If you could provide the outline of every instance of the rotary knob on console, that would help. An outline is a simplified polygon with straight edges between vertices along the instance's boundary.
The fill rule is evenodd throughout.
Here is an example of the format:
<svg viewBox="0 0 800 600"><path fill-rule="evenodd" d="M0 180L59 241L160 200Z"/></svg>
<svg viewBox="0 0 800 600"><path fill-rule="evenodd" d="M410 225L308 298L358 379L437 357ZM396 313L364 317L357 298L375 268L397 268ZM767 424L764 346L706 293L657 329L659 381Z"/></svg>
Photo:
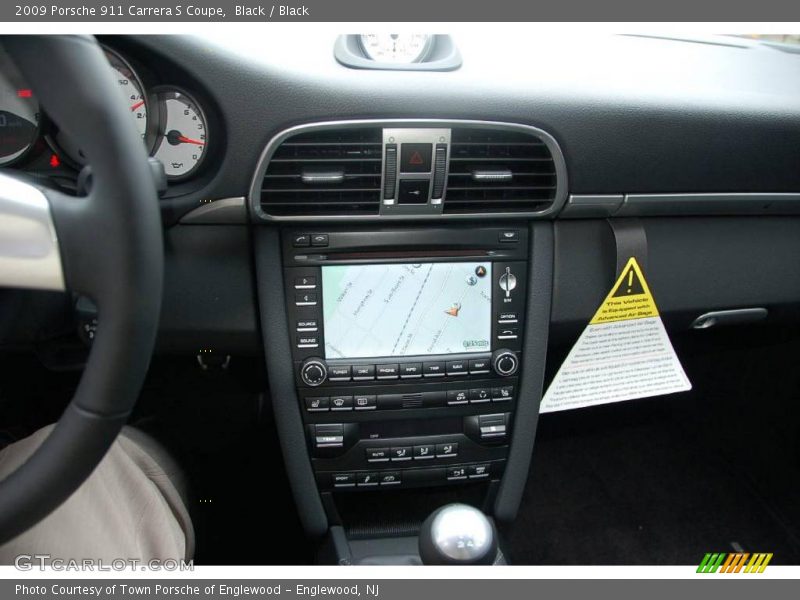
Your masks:
<svg viewBox="0 0 800 600"><path fill-rule="evenodd" d="M318 386L325 382L328 373L326 364L324 360L319 358L308 358L303 363L300 372L301 377L304 383L309 386L314 387Z"/></svg>
<svg viewBox="0 0 800 600"><path fill-rule="evenodd" d="M511 267L506 267L504 273L502 273L498 281L500 287L505 293L506 298L511 298L511 293L517 286L517 277L511 272Z"/></svg>
<svg viewBox="0 0 800 600"><path fill-rule="evenodd" d="M495 373L501 376L506 377L514 375L518 369L519 363L519 359L514 351L507 349L499 349L494 352L492 356L492 365Z"/></svg>

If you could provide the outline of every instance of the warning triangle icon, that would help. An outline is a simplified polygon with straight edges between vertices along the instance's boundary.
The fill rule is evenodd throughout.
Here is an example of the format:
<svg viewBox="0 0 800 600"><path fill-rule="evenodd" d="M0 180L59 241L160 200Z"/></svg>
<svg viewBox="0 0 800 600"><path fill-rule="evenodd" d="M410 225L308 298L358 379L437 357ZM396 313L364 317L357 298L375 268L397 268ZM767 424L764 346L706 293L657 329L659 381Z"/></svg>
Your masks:
<svg viewBox="0 0 800 600"><path fill-rule="evenodd" d="M409 164L414 165L422 165L424 161L420 153L420 152L417 151L413 152L413 153L409 159Z"/></svg>
<svg viewBox="0 0 800 600"><path fill-rule="evenodd" d="M643 274L635 258L631 257L623 269L621 274L612 287L608 295L589 323L593 325L597 324L660 316L651 292Z"/></svg>
<svg viewBox="0 0 800 600"><path fill-rule="evenodd" d="M629 264L625 271L618 281L618 284L611 297L618 297L636 295L640 295L646 293L640 277L637 271L632 264Z"/></svg>

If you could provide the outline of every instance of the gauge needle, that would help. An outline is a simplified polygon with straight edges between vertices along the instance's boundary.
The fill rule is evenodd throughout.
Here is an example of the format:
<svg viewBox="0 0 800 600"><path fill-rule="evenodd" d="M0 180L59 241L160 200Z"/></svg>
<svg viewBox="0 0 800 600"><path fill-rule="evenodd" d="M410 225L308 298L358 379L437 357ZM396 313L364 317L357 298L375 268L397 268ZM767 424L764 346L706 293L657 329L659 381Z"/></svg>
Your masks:
<svg viewBox="0 0 800 600"><path fill-rule="evenodd" d="M133 104L130 108L131 112L135 111L136 110L145 104L144 100L143 100Z"/></svg>
<svg viewBox="0 0 800 600"><path fill-rule="evenodd" d="M184 143L195 144L200 146L204 146L205 142L197 140L192 139L181 135L176 138L179 142Z"/></svg>

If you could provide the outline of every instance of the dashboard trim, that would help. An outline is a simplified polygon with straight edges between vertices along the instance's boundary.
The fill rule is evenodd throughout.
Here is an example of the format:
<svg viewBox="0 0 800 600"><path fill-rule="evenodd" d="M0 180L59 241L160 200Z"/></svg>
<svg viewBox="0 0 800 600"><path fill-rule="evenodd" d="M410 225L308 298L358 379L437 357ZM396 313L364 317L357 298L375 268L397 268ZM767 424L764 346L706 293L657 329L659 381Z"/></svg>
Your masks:
<svg viewBox="0 0 800 600"><path fill-rule="evenodd" d="M395 220L412 221L421 221L493 219L513 219L546 218L559 213L567 198L567 167L561 148L553 136L537 127L516 123L475 120L443 119L365 119L315 122L291 127L280 132L270 140L259 158L248 196L248 203L254 222L297 222L301 223L324 222L383 222ZM550 206L544 210L511 213L489 212L470 214L431 214L421 215L399 214L304 216L274 216L267 213L261 208L261 186L271 158L280 145L291 136L312 131L325 131L341 127L422 128L438 128L471 127L478 129L501 129L524 132L539 137L549 149L553 159L556 175L556 192Z"/></svg>
<svg viewBox="0 0 800 600"><path fill-rule="evenodd" d="M202 205L191 210L182 216L180 220L180 224L247 224L247 217L246 202L245 197L237 197L223 198L204 201Z"/></svg>
<svg viewBox="0 0 800 600"><path fill-rule="evenodd" d="M571 194L558 217L566 219L583 218L631 217L692 216L742 216L765 215L800 215L800 193L747 192L743 193L730 192L726 193L615 194Z"/></svg>
<svg viewBox="0 0 800 600"><path fill-rule="evenodd" d="M800 214L800 193L684 193L682 194L626 194L623 203L613 215L622 217L631 216L666 216L757 215L785 215Z"/></svg>

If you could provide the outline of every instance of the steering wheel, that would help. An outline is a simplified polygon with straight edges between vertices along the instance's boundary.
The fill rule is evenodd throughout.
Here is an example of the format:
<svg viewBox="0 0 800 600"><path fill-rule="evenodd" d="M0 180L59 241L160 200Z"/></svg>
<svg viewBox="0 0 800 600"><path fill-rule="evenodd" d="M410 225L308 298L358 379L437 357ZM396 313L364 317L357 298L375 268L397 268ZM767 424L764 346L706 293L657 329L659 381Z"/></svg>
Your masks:
<svg viewBox="0 0 800 600"><path fill-rule="evenodd" d="M9 36L1 42L37 95L48 115L84 151L92 167L92 187L86 196L76 197L38 186L7 173L0 175L0 287L75 291L91 298L98 307L99 327L76 394L51 433L30 459L0 483L0 544L11 539L40 521L67 499L91 473L117 437L137 399L153 350L161 303L163 272L163 241L157 193L144 146L124 102L113 101L121 95L103 53L94 38L80 36Z"/></svg>

